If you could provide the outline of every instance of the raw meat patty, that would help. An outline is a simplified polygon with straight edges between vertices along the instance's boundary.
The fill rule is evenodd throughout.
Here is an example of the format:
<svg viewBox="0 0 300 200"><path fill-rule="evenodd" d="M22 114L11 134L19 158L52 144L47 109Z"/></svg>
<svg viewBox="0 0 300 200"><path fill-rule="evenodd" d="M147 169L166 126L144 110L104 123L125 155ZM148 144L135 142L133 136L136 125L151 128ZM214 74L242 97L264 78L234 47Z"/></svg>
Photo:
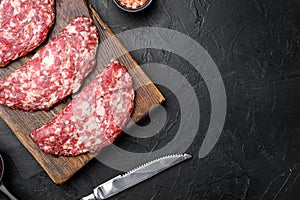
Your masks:
<svg viewBox="0 0 300 200"><path fill-rule="evenodd" d="M55 5L54 0L2 0L0 3L0 67L7 65L10 61L14 60L26 54L34 49L40 45L46 38L54 22L55 14Z"/></svg>
<svg viewBox="0 0 300 200"><path fill-rule="evenodd" d="M44 47L34 55L30 61L21 68L17 70L0 82L0 103L12 108L16 108L28 111L47 110L73 92L77 91L81 85L82 81L93 68L96 60L96 52L98 44L98 33L96 28L91 19L86 17L80 16L72 21L60 34L55 37Z"/></svg>
<svg viewBox="0 0 300 200"><path fill-rule="evenodd" d="M132 79L127 70L116 61L114 61L106 68L86 87L72 100L68 106L48 124L32 132L31 136L33 139L44 152L56 156L74 156L88 152L98 152L104 147L112 143L121 132L133 109L134 103L134 91L132 83Z"/></svg>

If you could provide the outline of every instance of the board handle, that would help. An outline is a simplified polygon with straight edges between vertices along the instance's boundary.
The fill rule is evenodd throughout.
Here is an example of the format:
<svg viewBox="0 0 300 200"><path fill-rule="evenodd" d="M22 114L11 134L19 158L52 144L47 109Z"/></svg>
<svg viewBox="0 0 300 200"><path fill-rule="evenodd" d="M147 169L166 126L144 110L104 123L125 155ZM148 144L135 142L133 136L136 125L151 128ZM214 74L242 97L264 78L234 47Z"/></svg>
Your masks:
<svg viewBox="0 0 300 200"><path fill-rule="evenodd" d="M88 9L89 13L91 17L94 21L98 29L105 31L109 30L109 32L112 32L109 28L101 18L97 12L91 4L86 0L82 0Z"/></svg>

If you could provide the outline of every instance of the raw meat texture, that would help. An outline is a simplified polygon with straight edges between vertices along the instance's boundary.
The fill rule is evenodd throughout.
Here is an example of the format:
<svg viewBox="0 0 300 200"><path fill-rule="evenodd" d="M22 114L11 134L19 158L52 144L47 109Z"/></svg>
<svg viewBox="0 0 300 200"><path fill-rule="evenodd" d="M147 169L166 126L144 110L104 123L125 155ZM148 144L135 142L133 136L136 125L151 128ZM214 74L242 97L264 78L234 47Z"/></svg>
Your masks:
<svg viewBox="0 0 300 200"><path fill-rule="evenodd" d="M30 61L21 68L11 74L0 82L0 103L12 108L17 108L27 111L46 110L50 109L53 105L62 100L72 93L77 91L80 87L83 80L95 65L96 59L96 52L98 45L98 34L97 29L90 18L80 16L72 21L60 34L55 37L44 47L34 55Z"/></svg>
<svg viewBox="0 0 300 200"><path fill-rule="evenodd" d="M58 115L48 124L32 132L31 136L33 139L44 152L56 156L75 156L83 153L90 152L94 153L99 151L104 147L112 143L115 139L120 134L132 111L134 106L134 91L131 77L125 68L116 61L114 61L106 68L67 105L63 111Z"/></svg>
<svg viewBox="0 0 300 200"><path fill-rule="evenodd" d="M49 32L54 22L55 16L55 0L2 0L0 3L0 67L5 66L13 60L25 55L29 52L36 48L46 39Z"/></svg>

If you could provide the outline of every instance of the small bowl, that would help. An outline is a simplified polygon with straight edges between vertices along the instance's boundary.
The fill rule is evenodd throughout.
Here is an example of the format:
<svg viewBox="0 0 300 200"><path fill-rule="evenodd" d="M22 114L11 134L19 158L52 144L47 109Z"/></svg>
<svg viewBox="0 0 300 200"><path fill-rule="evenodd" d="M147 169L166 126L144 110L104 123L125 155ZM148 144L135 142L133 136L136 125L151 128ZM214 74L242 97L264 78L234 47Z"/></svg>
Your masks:
<svg viewBox="0 0 300 200"><path fill-rule="evenodd" d="M142 6L140 6L137 8L136 9L128 8L124 6L119 3L119 0L113 0L113 1L117 6L118 7L124 11L129 12L137 12L141 11L145 9L151 4L153 0L149 0Z"/></svg>

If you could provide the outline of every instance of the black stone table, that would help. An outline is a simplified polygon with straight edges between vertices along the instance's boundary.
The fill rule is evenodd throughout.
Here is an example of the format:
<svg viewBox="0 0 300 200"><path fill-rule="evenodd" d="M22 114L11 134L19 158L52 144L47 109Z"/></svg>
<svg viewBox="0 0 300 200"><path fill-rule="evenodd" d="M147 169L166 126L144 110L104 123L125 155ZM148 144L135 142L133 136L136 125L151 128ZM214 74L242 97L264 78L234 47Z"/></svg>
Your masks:
<svg viewBox="0 0 300 200"><path fill-rule="evenodd" d="M132 54L152 80L156 80L158 87L166 98L164 109L156 109L139 127L145 127L165 120L163 125L150 137L135 137L129 134L123 134L114 144L127 152L143 153L152 152L163 148L176 139L181 123L189 123L190 128L198 127L191 145L178 141L177 145L188 145L186 152L194 155L192 159L175 167L112 198L113 199L141 199L158 200L162 199L179 200L187 199L228 200L253 200L262 199L295 200L300 199L300 78L300 2L296 0L275 0L271 1L257 0L154 0L152 5L141 13L131 14L119 10L111 0L95 0L90 1L114 32L120 34L125 31L147 27L166 28L162 30L174 30L191 39L207 51L217 67L220 77L215 80L205 80L205 75L198 72L191 62L181 55L158 48L135 49ZM59 186L54 184L33 158L20 143L4 122L0 120L0 150L6 162L6 172L4 182L7 187L14 195L23 200L60 200L77 199L91 192L94 187L122 172L105 164L98 159L94 159L64 184ZM207 156L199 159L199 150L208 131L213 111L214 99L223 98L210 92L209 85L222 80L226 93L226 116L224 124L220 124L212 131L215 135L222 128L222 132L217 143ZM184 111L182 107L191 112L200 111L200 120L196 121L194 117L181 117ZM177 44L186 49L186 53L191 53L192 47L177 39L176 34L171 39ZM173 80L177 93L167 86L159 83L162 79ZM180 77L173 77L172 73L162 76L161 69L167 69ZM193 96L186 92L188 87L194 90ZM178 99L178 91L181 96L187 96L182 100ZM135 34L131 39L139 38L139 34ZM0 200L7 199L0 194ZM188 128L184 134L190 135ZM196 101L198 106L192 107Z"/></svg>

